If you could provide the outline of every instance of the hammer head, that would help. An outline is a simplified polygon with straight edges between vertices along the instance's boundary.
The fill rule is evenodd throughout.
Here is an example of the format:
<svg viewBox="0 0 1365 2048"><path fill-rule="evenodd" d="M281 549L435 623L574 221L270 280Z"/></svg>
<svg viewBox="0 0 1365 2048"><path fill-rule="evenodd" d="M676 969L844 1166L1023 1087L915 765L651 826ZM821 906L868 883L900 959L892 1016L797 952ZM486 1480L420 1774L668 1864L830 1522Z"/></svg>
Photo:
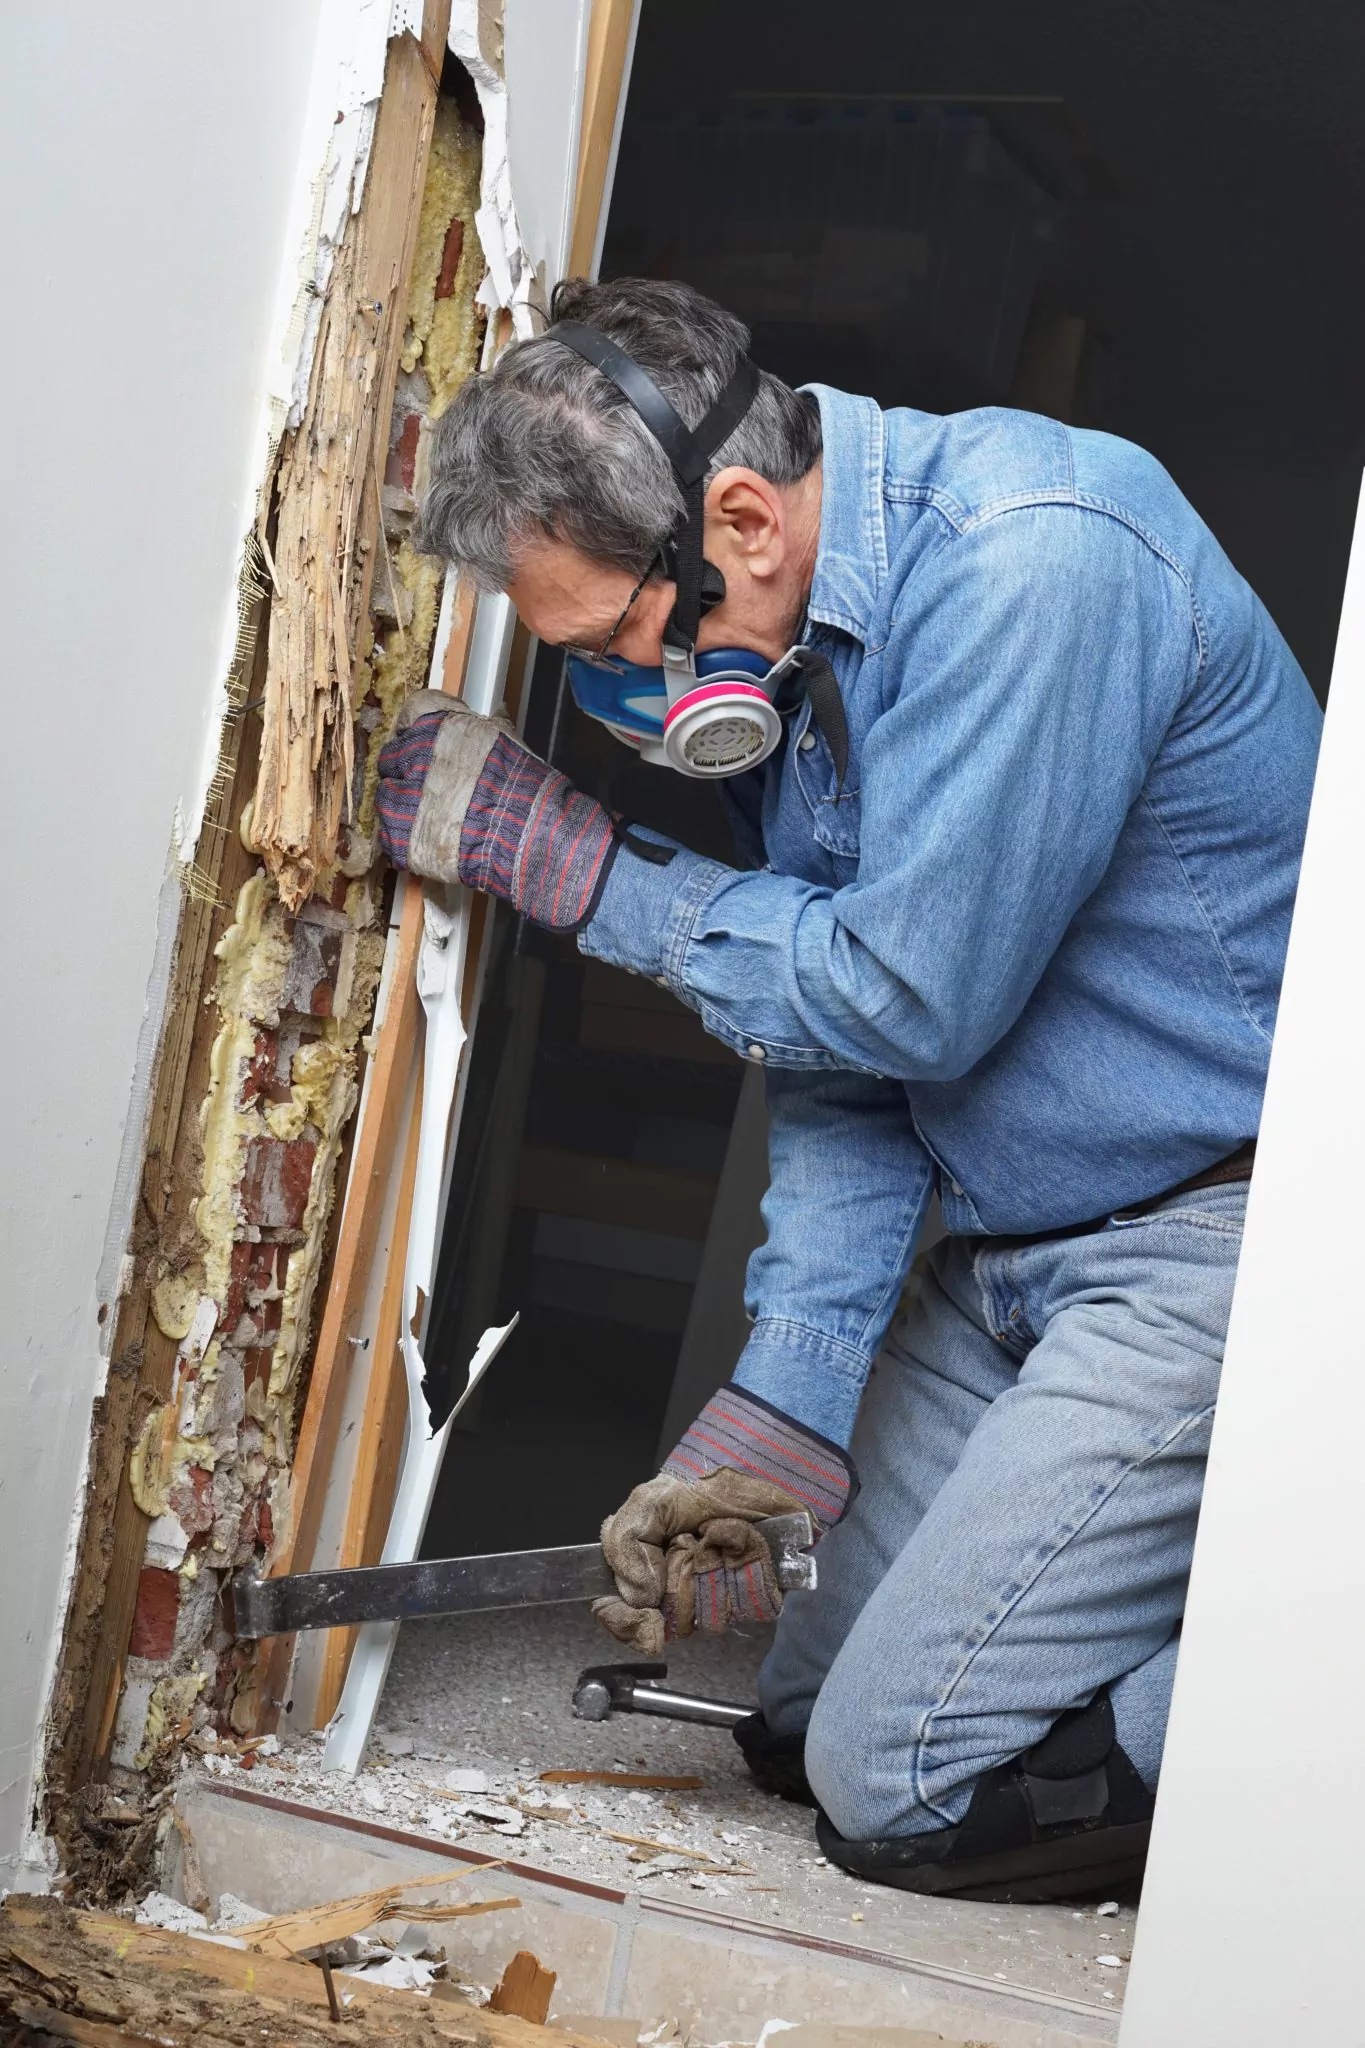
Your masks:
<svg viewBox="0 0 1365 2048"><path fill-rule="evenodd" d="M591 1721L605 1721L616 1711L628 1711L633 1704L634 1685L641 1681L660 1681L667 1677L667 1664L660 1662L606 1664L585 1669L578 1678L572 1697L573 1712L579 1718Z"/></svg>

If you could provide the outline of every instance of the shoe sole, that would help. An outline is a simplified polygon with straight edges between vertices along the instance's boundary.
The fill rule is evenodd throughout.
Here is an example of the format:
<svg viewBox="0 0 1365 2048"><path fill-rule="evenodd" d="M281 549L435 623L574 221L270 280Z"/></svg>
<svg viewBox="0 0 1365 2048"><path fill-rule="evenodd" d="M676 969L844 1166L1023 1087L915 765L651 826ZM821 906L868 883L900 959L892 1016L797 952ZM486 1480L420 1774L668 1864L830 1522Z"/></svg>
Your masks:
<svg viewBox="0 0 1365 2048"><path fill-rule="evenodd" d="M1148 1820L960 1862L862 1866L833 1854L830 1859L861 1879L925 1895L958 1897L979 1902L1031 1904L1107 1893L1138 1882L1144 1871L1151 1824Z"/></svg>

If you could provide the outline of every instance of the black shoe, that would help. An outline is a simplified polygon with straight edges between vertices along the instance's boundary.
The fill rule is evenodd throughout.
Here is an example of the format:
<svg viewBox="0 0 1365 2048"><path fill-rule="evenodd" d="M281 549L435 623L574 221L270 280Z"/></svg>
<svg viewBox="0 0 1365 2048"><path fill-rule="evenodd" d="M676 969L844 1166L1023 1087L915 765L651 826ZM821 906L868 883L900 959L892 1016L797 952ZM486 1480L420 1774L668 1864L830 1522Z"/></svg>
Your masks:
<svg viewBox="0 0 1365 2048"><path fill-rule="evenodd" d="M828 1859L858 1877L915 1892L1005 1903L1103 1897L1139 1882L1144 1868L1154 1800L1116 1739L1112 1706L1106 1692L1085 1708L1065 1713L1042 1741L1018 1758L985 1774L977 1783L966 1815L957 1826L913 1836L858 1843L843 1840L822 1812L817 1816L817 1840Z"/></svg>
<svg viewBox="0 0 1365 2048"><path fill-rule="evenodd" d="M804 1760L805 1734L775 1735L768 1727L761 1713L755 1713L731 1730L744 1756L752 1776L761 1788L796 1803L815 1807L816 1801L806 1775Z"/></svg>

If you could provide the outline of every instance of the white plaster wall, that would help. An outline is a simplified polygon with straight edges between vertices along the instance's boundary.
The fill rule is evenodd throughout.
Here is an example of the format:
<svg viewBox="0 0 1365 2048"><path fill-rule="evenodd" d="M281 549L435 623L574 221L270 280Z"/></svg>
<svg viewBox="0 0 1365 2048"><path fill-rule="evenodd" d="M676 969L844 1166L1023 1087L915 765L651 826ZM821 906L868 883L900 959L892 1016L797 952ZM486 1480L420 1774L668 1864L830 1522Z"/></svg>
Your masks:
<svg viewBox="0 0 1365 2048"><path fill-rule="evenodd" d="M1359 939L1365 840L1360 790L1365 751L1365 498L1361 498L1249 1202L1120 2048L1288 2048L1310 2043L1365 2044L1360 1977L1360 1845L1365 1833L1365 1755L1358 1726L1365 1689L1365 1555L1361 1515L1365 1398L1359 1301L1359 1162L1365 1149L1365 1082L1360 1023L1364 983Z"/></svg>
<svg viewBox="0 0 1365 2048"><path fill-rule="evenodd" d="M15 1883L31 1801L35 1737L48 1686L73 1514L82 1482L91 1404L103 1374L97 1273L111 1285L129 1219L117 1181L140 1035L155 1038L155 967L164 973L175 891L163 887L178 809L193 817L213 722L242 534L251 523L267 360L299 219L298 182L321 0L110 0L36 0L3 8L3 140L7 222L6 537L0 549L6 689L0 813L5 976L0 1071L0 1882Z"/></svg>

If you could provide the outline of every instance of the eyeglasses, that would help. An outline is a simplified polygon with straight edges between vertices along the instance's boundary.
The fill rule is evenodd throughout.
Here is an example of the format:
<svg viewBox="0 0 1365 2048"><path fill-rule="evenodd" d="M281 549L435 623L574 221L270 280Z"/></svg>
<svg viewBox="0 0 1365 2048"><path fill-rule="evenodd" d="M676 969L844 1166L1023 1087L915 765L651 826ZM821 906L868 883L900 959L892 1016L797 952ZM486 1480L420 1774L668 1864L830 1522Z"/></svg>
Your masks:
<svg viewBox="0 0 1365 2048"><path fill-rule="evenodd" d="M587 662L593 665L603 665L614 641L627 619L648 581L660 564L656 556L634 588L621 612L600 646L595 651L567 642L561 643L564 654Z"/></svg>

